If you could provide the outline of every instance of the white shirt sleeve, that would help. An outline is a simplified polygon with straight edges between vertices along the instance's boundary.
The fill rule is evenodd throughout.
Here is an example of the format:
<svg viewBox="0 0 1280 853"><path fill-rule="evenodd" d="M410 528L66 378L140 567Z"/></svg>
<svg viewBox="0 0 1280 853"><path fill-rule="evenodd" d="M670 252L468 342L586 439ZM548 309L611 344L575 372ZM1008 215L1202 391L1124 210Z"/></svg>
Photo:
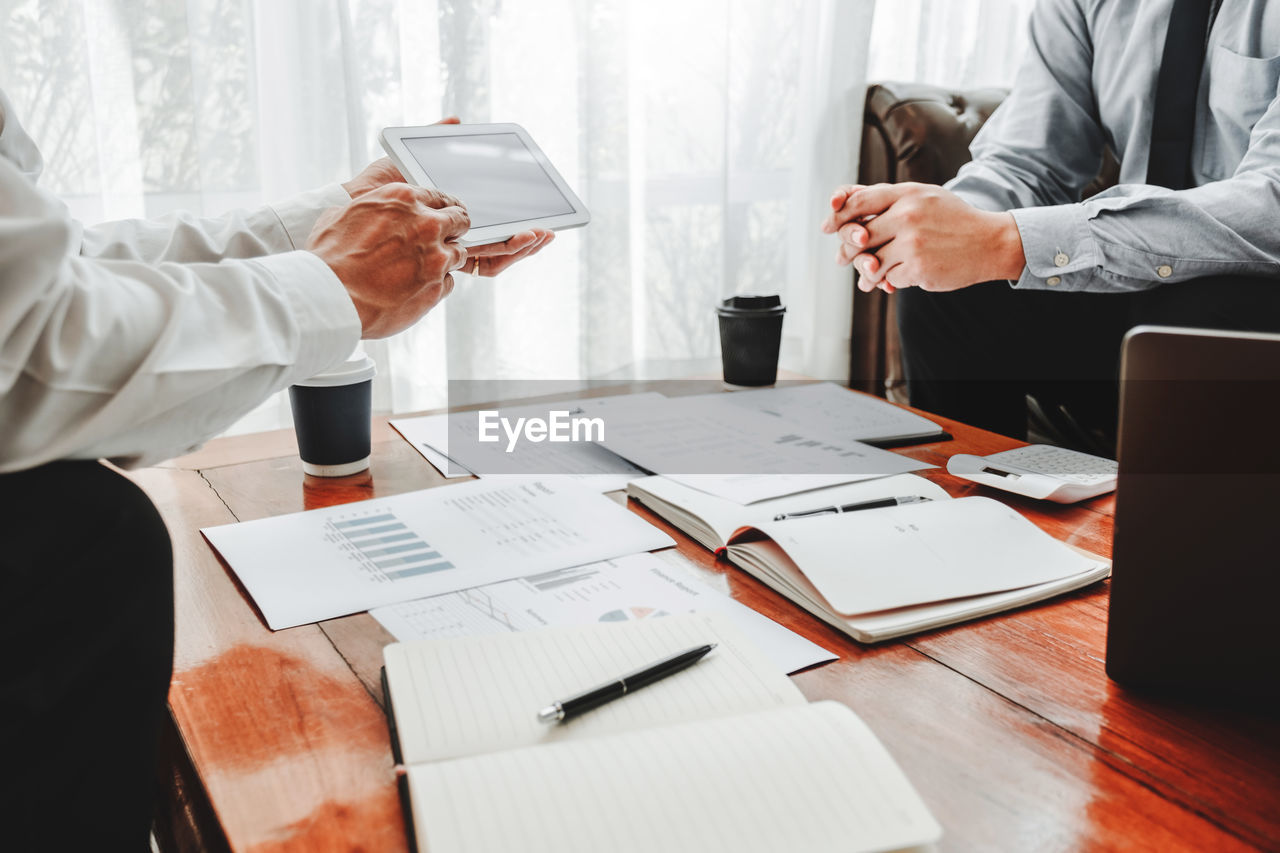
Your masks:
<svg viewBox="0 0 1280 853"><path fill-rule="evenodd" d="M360 339L360 320L343 286L319 256L293 249L304 241L313 221L336 195L332 187L282 206L211 221L178 216L160 223L124 222L81 231L55 198L37 189L20 164L0 155L0 472L20 470L62 458L109 458L125 467L149 464L185 452L218 433L276 391L344 360Z"/></svg>
<svg viewBox="0 0 1280 853"><path fill-rule="evenodd" d="M213 262L233 258L254 258L305 248L312 227L326 208L346 205L352 200L340 184L333 184L254 211L237 211L215 219L199 218L184 212L147 220L124 220L84 228L79 252L86 257L135 260L150 262L173 261L182 263Z"/></svg>

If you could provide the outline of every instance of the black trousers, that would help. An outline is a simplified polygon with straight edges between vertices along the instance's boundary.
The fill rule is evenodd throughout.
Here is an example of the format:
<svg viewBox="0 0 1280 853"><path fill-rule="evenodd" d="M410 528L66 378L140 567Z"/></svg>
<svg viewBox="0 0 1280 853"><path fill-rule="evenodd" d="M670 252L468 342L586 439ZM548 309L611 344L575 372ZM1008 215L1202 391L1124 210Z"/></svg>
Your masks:
<svg viewBox="0 0 1280 853"><path fill-rule="evenodd" d="M931 293L910 287L895 294L909 397L914 406L1013 437L1025 438L1027 424L1026 395L1031 394L1045 406L1063 405L1085 426L1114 438L1117 418L1120 345L1125 331L1138 324L1152 324L1251 331L1280 332L1280 279L1235 277L1173 283L1130 294L1018 291L1001 280L946 293Z"/></svg>
<svg viewBox="0 0 1280 853"><path fill-rule="evenodd" d="M56 462L24 472L0 475L0 583L5 604L0 621L0 646L6 659L0 670L0 750L3 779L0 818L8 850L147 850L152 814L156 742L165 710L173 656L172 546L158 512L138 487L97 462Z"/></svg>

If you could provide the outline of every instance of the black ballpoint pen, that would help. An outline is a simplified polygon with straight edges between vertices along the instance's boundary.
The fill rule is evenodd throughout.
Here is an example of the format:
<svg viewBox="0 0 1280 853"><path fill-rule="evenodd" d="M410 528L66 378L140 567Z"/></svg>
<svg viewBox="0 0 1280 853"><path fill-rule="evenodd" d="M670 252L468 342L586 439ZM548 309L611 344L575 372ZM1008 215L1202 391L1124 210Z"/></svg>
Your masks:
<svg viewBox="0 0 1280 853"><path fill-rule="evenodd" d="M882 508L912 503L927 502L930 498L918 496L904 496L871 500L838 506L833 506L810 510L776 514L773 520L777 521L828 514L835 514L869 509Z"/></svg>
<svg viewBox="0 0 1280 853"><path fill-rule="evenodd" d="M538 712L538 720L545 723L559 723L600 706L682 670L696 663L712 650L716 644L709 644L681 652L625 675L605 684L589 689L569 698L554 703Z"/></svg>

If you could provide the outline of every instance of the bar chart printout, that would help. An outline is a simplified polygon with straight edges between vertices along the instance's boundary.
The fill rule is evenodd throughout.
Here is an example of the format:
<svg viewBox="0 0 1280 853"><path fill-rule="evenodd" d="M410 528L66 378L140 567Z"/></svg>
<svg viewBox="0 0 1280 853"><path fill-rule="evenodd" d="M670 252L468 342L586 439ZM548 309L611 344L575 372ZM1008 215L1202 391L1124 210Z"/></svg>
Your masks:
<svg viewBox="0 0 1280 853"><path fill-rule="evenodd" d="M524 576L570 568L674 544L669 536L607 498L571 481L503 478L455 485L203 529L205 537L235 572L273 629L292 627L404 601L459 591Z"/></svg>
<svg viewBox="0 0 1280 853"><path fill-rule="evenodd" d="M393 581L425 574L453 569L453 564L444 558L441 553L415 533L392 512L385 510L371 510L372 514L354 518L328 521L333 541L361 562L365 569L379 578Z"/></svg>

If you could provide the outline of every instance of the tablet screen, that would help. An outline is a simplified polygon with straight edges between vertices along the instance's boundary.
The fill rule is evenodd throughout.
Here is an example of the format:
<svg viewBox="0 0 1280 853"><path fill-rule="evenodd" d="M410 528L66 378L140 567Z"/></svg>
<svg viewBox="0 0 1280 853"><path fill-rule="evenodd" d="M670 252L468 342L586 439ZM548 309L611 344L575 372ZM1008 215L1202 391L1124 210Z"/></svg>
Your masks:
<svg viewBox="0 0 1280 853"><path fill-rule="evenodd" d="M516 133L486 133L484 134L402 138L402 143L434 185L462 200L468 209L472 229L572 213L573 207Z"/></svg>

